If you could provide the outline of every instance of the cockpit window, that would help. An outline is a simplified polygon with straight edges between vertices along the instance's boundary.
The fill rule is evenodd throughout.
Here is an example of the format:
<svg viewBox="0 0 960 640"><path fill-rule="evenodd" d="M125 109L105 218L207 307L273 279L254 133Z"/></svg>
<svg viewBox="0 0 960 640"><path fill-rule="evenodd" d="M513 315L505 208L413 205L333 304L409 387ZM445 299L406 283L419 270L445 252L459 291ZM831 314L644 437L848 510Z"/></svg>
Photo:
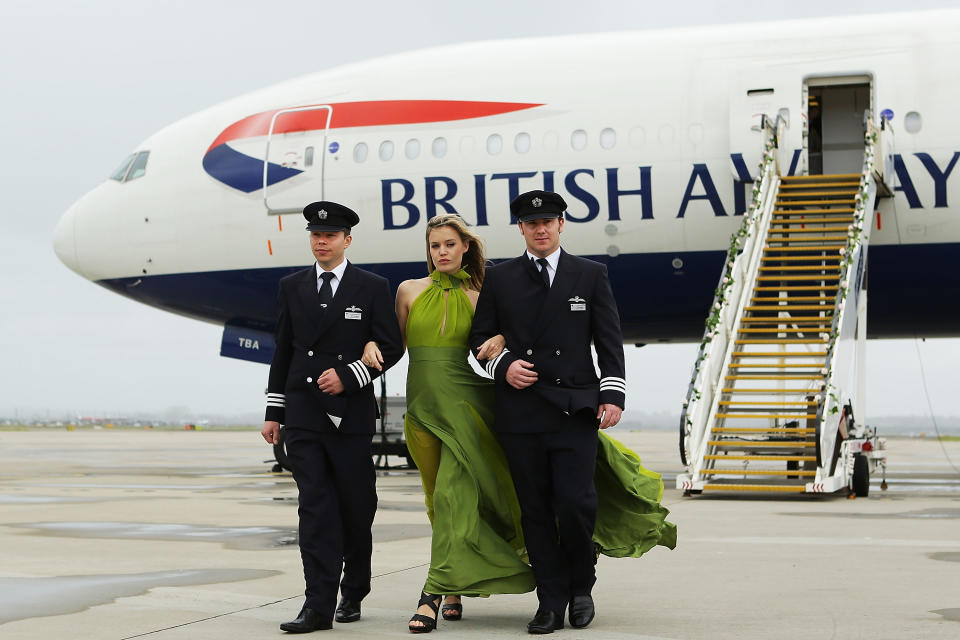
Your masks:
<svg viewBox="0 0 960 640"><path fill-rule="evenodd" d="M110 179L122 182L129 181L140 177L145 174L149 151L143 151L141 152L132 154L126 158L120 166L111 174Z"/></svg>
<svg viewBox="0 0 960 640"><path fill-rule="evenodd" d="M149 154L149 151L145 151L138 153L126 177L126 182L140 177L144 175L146 171L147 162Z"/></svg>
<svg viewBox="0 0 960 640"><path fill-rule="evenodd" d="M110 179L116 180L122 182L130 166L137 154L132 154L123 160L120 166L110 175Z"/></svg>

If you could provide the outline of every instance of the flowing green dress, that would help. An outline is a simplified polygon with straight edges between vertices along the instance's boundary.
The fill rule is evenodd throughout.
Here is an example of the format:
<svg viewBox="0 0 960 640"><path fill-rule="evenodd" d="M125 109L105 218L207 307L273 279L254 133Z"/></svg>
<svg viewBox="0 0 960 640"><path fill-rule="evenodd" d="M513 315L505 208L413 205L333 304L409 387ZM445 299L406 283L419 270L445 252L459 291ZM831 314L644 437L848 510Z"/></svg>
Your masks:
<svg viewBox="0 0 960 640"><path fill-rule="evenodd" d="M432 283L412 303L405 328L409 359L405 429L408 448L421 473L427 510L433 529L430 567L424 590L429 593L483 596L498 593L523 593L536 588L527 560L520 523L520 510L503 451L488 425L493 425L494 382L475 373L468 361L468 340L474 310L462 286L469 276L463 269L452 276L436 271L431 275ZM599 499L594 539L599 553L616 557L638 556L658 544L673 548L676 543L676 527L665 520L668 510L659 504L663 488L659 474L643 469L637 454L600 432L595 484Z"/></svg>

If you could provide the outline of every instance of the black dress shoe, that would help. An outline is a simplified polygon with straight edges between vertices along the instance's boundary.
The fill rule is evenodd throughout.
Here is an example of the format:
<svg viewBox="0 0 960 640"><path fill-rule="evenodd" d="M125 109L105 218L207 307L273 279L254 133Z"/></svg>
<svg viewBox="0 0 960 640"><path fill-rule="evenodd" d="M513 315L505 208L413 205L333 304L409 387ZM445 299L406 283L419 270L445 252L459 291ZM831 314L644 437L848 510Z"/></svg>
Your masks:
<svg viewBox="0 0 960 640"><path fill-rule="evenodd" d="M591 595L579 595L572 598L569 605L569 620L572 627L579 628L587 627L595 617L595 609L593 600Z"/></svg>
<svg viewBox="0 0 960 640"><path fill-rule="evenodd" d="M280 624L280 630L291 633L306 633L321 630L328 630L332 629L332 622L329 618L325 618L316 611L309 608L304 607L295 620Z"/></svg>
<svg viewBox="0 0 960 640"><path fill-rule="evenodd" d="M358 620L361 616L361 607L360 602L346 597L342 597L336 610L335 617L336 622L341 623L348 623Z"/></svg>
<svg viewBox="0 0 960 640"><path fill-rule="evenodd" d="M538 609L536 616L527 624L528 633L535 634L549 634L558 629L562 629L564 625L562 616L552 611L542 609Z"/></svg>

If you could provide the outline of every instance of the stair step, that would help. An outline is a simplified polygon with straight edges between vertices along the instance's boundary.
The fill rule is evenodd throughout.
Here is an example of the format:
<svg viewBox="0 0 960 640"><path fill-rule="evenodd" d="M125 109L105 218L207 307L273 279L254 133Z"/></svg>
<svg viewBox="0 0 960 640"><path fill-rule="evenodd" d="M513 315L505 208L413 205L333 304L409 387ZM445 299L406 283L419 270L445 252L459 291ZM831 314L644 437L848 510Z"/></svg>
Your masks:
<svg viewBox="0 0 960 640"><path fill-rule="evenodd" d="M850 200L857 192L857 188L851 189L844 187L830 185L830 190L808 190L814 187L807 187L802 190L796 187L786 186L778 192L778 199L786 197L791 198L806 198L822 196L837 198L845 197Z"/></svg>
<svg viewBox="0 0 960 640"><path fill-rule="evenodd" d="M770 229L767 235L783 235L806 234L814 233L837 232L844 232L849 231L849 226L835 226L829 226L810 228L798 228L779 230L781 229Z"/></svg>
<svg viewBox="0 0 960 640"><path fill-rule="evenodd" d="M783 200L781 195L775 202L775 206L822 205L830 206L831 205L842 205L849 204L852 198L848 197L836 198L804 199L800 196L795 197L798 199Z"/></svg>
<svg viewBox="0 0 960 640"><path fill-rule="evenodd" d="M786 297L764 296L759 297L752 297L750 302L769 302L782 300L787 302L814 301L828 302L835 301L835 296L790 296ZM790 322L818 321L819 322L827 319L819 316L792 316ZM773 319L767 318L757 319L757 321L770 322Z"/></svg>
<svg viewBox="0 0 960 640"><path fill-rule="evenodd" d="M805 281L828 280L840 280L840 274L821 274L817 275L811 274L809 275L794 275L772 276L758 276L757 281Z"/></svg>
<svg viewBox="0 0 960 640"><path fill-rule="evenodd" d="M815 291L838 290L838 284L833 284L831 285L788 285L779 287L763 286L756 286L753 291L773 291L777 292L796 291Z"/></svg>
<svg viewBox="0 0 960 640"><path fill-rule="evenodd" d="M812 209L774 209L772 213L774 217L795 216L834 214L848 212L852 215L855 211L855 208L846 209L832 208Z"/></svg>
<svg viewBox="0 0 960 640"><path fill-rule="evenodd" d="M847 240L847 236L825 236L807 237L800 239L789 240L789 242L839 242ZM767 238L767 242L783 243L787 243L788 239Z"/></svg>
<svg viewBox="0 0 960 640"><path fill-rule="evenodd" d="M845 217L824 217L816 219L787 220L781 221L772 221L771 226L779 226L803 224L817 224L815 225L837 222L853 222L853 215Z"/></svg>
<svg viewBox="0 0 960 640"><path fill-rule="evenodd" d="M800 182L815 181L843 180L852 179L859 179L862 174L856 173L845 173L841 174L823 174L801 175L785 176L781 178L781 182L789 184Z"/></svg>
<svg viewBox="0 0 960 640"><path fill-rule="evenodd" d="M824 344L828 344L828 340L796 339L785 338L781 339L742 339L734 340L735 344Z"/></svg>
<svg viewBox="0 0 960 640"><path fill-rule="evenodd" d="M727 395L766 395L770 394L775 395L819 395L819 390L815 389L775 389L769 388L765 389L725 387L721 389L721 393Z"/></svg>
<svg viewBox="0 0 960 640"><path fill-rule="evenodd" d="M759 271L786 272L796 272L798 271L807 272L820 271L818 272L835 271L838 267L839 263L836 265L791 265L769 266L763 266L759 267Z"/></svg>
<svg viewBox="0 0 960 640"><path fill-rule="evenodd" d="M704 460L740 460L763 461L775 461L816 462L816 456L782 455L725 455L709 454L704 456Z"/></svg>
<svg viewBox="0 0 960 640"><path fill-rule="evenodd" d="M749 334L755 334L772 333L776 334L785 333L821 333L830 332L831 326L813 326L811 327L775 327L769 328L765 327L755 328L742 328L738 331L738 335Z"/></svg>
<svg viewBox="0 0 960 640"><path fill-rule="evenodd" d="M811 183L789 183L785 182L781 184L780 188L792 190L813 188L822 186L839 187L859 187L859 181L855 180L848 181L831 182L817 181L811 181Z"/></svg>
<svg viewBox="0 0 960 640"><path fill-rule="evenodd" d="M809 262L814 261L834 264L835 263L839 265L840 259L839 253L828 256L819 256L815 255L805 256L764 256L761 258L761 262Z"/></svg>
<svg viewBox="0 0 960 640"><path fill-rule="evenodd" d="M819 404L816 400L809 401L787 402L766 401L739 401L722 400L717 403L721 405L731 406L735 405L766 406L800 406L798 407L813 406Z"/></svg>
<svg viewBox="0 0 960 640"><path fill-rule="evenodd" d="M786 363L782 364L772 363L730 363L729 367L732 368L744 369L749 368L761 368L773 370L779 369L792 368L819 369L823 367L818 363Z"/></svg>
<svg viewBox="0 0 960 640"><path fill-rule="evenodd" d="M740 484L720 484L708 483L703 486L703 490L720 491L768 492L780 492L803 493L805 490L805 485L762 485Z"/></svg>
<svg viewBox="0 0 960 640"><path fill-rule="evenodd" d="M826 351L804 352L757 352L735 351L731 355L738 358L747 357L780 358L813 357L826 357Z"/></svg>
<svg viewBox="0 0 960 640"><path fill-rule="evenodd" d="M736 469L714 468L712 469L704 469L699 472L702 475L755 475L778 476L796 476L805 477L816 476L816 470L791 470L769 469Z"/></svg>
<svg viewBox="0 0 960 640"><path fill-rule="evenodd" d="M802 435L815 434L816 430L813 428L788 428L782 427L778 428L742 427L714 427L711 433L767 433L777 435L795 435L799 436Z"/></svg>
<svg viewBox="0 0 960 640"><path fill-rule="evenodd" d="M784 312L804 310L805 311L813 310L826 311L833 311L833 305L799 305L783 304L781 305L749 305L743 308L746 311L776 312Z"/></svg>
<svg viewBox="0 0 960 640"><path fill-rule="evenodd" d="M739 418L746 419L795 419L799 418L814 419L816 418L816 414L806 414L802 415L786 414L720 414L716 414L716 418L731 419L735 419Z"/></svg>
<svg viewBox="0 0 960 640"><path fill-rule="evenodd" d="M839 252L840 248L845 248L846 244L838 244L836 245L806 246L788 247L765 247L764 256L765 256L772 251L782 252L780 251L794 251L798 252L807 251Z"/></svg>
<svg viewBox="0 0 960 640"><path fill-rule="evenodd" d="M707 446L726 446L731 447L736 446L742 448L811 448L816 446L816 442L804 441L765 441L759 440L755 441L751 440L709 440Z"/></svg>

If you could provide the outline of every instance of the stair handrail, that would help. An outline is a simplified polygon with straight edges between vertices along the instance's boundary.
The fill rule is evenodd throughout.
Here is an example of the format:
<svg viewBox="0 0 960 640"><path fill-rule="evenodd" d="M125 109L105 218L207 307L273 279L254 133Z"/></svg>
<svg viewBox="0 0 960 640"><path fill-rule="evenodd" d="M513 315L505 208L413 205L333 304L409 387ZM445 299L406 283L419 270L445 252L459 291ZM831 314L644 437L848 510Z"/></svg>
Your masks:
<svg viewBox="0 0 960 640"><path fill-rule="evenodd" d="M865 143L864 159L855 203L853 220L848 228L846 245L839 250L841 258L841 270L830 333L824 336L829 342L823 370L824 380L820 393L815 421L815 440L818 468L824 468L824 462L821 447L822 427L826 416L839 413L845 402L835 394L834 377L837 371L838 342L850 321L856 322L857 315L858 296L853 296L850 307L845 303L852 283L858 288L862 285L866 266L865 257L870 237L864 231L867 207L874 203L877 187L874 169L880 132L868 115L864 139Z"/></svg>
<svg viewBox="0 0 960 640"><path fill-rule="evenodd" d="M778 142L784 123L779 117L772 125L770 118L764 114L761 125L764 152L759 167L759 176L752 189L752 200L739 228L732 236L719 280L694 365L687 393L681 410L679 436L679 447L682 464L689 466L686 452L689 438L693 434L695 425L699 425L695 446L690 446L691 452L698 448L712 403L712 391L708 402L701 402L704 398L700 389L706 389L709 382L706 378L710 370L704 363L724 358L728 341L715 341L720 329L719 325L734 297L741 297L732 295L737 290L741 295L744 289L737 289L733 276L743 260L753 260L759 235L756 231L762 217L763 205L767 203L771 188L778 174Z"/></svg>

